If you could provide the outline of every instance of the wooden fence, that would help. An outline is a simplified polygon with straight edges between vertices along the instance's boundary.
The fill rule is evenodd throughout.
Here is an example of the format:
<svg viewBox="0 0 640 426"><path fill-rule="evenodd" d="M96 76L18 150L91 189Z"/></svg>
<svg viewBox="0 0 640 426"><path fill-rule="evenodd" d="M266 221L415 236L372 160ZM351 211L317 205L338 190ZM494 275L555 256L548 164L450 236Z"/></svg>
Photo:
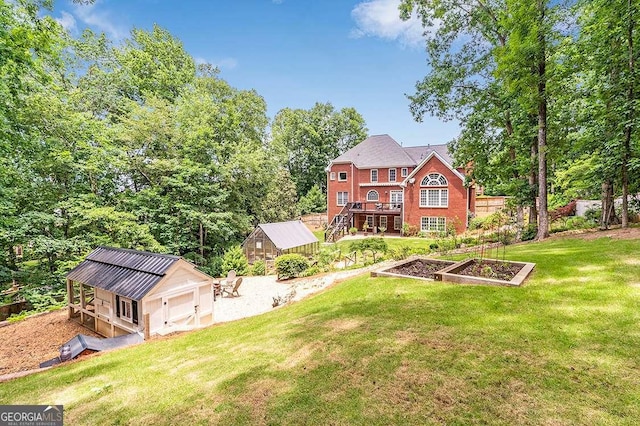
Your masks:
<svg viewBox="0 0 640 426"><path fill-rule="evenodd" d="M476 213L476 217L484 217L501 210L505 208L507 201L510 197L500 196L480 196L476 198L475 209Z"/></svg>

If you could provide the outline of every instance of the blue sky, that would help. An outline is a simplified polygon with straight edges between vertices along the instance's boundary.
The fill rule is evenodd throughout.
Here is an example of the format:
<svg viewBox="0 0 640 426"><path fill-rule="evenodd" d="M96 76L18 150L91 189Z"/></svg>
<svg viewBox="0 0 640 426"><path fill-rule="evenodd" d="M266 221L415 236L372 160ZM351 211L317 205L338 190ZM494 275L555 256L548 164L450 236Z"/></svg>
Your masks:
<svg viewBox="0 0 640 426"><path fill-rule="evenodd" d="M151 29L154 23L168 30L183 42L186 50L198 61L212 63L220 68L222 78L238 89L254 89L265 98L271 119L282 107L309 109L316 102L331 102L336 108L353 107L365 118L370 134L387 133L406 146L444 143L459 135L458 123L442 121L426 116L423 123L415 123L409 109L409 101L405 95L414 93L414 84L427 73L426 55L422 46L422 29L416 19L405 23L397 17L397 0L238 0L180 1L158 0L98 0L92 5L77 5L68 0L58 0L52 15L75 35L87 27L104 32L113 40L119 41L127 37L131 28Z"/></svg>

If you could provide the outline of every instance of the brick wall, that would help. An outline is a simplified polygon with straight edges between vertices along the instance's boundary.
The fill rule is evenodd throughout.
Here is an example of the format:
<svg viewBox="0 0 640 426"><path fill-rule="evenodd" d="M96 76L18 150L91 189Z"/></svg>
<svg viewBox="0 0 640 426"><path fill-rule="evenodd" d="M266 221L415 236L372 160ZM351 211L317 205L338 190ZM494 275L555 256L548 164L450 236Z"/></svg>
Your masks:
<svg viewBox="0 0 640 426"><path fill-rule="evenodd" d="M464 182L460 178L454 174L452 170L434 156L422 167L414 177L415 181L413 184L409 183L405 189L404 210L404 221L420 229L421 217L445 217L447 226L451 223L455 224L457 233L461 233L466 230L467 218L468 189L464 186ZM448 180L448 207L429 207L431 208L420 207L420 183L424 177L431 173L440 173Z"/></svg>

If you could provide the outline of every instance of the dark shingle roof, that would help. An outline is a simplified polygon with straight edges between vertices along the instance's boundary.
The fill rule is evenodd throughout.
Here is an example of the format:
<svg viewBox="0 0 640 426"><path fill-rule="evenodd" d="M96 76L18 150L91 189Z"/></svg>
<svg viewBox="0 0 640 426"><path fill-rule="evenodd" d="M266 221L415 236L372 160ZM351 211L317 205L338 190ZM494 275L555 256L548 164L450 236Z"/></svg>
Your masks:
<svg viewBox="0 0 640 426"><path fill-rule="evenodd" d="M133 250L107 247L98 247L81 263L67 274L68 279L106 290L134 300L140 300L164 277L167 271L180 257L176 256L145 252Z"/></svg>
<svg viewBox="0 0 640 426"><path fill-rule="evenodd" d="M453 159L450 155L448 151L448 147L445 143L441 145L433 145L412 147L408 147L404 148L405 152L416 162L416 165L420 164L424 158L426 158L431 152L435 152L445 161L451 166L453 166Z"/></svg>
<svg viewBox="0 0 640 426"><path fill-rule="evenodd" d="M276 247L281 250L284 250L308 244L317 243L318 239L314 235L300 220L296 221L292 221L275 223L261 224L258 225Z"/></svg>
<svg viewBox="0 0 640 426"><path fill-rule="evenodd" d="M371 168L378 167L382 168L393 167L414 167L420 164L423 159L429 154L434 151L452 167L453 161L448 152L448 148L446 144L440 145L433 145L413 147L403 147L388 134L371 136L332 161L332 163L352 163L359 168Z"/></svg>

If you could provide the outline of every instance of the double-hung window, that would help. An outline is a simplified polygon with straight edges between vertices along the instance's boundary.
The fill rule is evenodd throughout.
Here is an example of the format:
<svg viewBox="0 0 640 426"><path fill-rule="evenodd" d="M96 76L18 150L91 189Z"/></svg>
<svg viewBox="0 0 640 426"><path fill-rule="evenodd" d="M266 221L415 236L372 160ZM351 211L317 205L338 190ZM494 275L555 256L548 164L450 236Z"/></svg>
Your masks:
<svg viewBox="0 0 640 426"><path fill-rule="evenodd" d="M340 206L344 206L347 204L348 200L348 192L344 191L340 191L338 192L337 193L337 205Z"/></svg>
<svg viewBox="0 0 640 426"><path fill-rule="evenodd" d="M394 168L390 168L389 171L389 182L396 182L396 174L397 170Z"/></svg>
<svg viewBox="0 0 640 426"><path fill-rule="evenodd" d="M370 180L373 184L373 182L378 182L378 170L376 169L372 169L370 172Z"/></svg>
<svg viewBox="0 0 640 426"><path fill-rule="evenodd" d="M446 221L445 217L421 217L421 231L428 232L444 232L446 228Z"/></svg>

